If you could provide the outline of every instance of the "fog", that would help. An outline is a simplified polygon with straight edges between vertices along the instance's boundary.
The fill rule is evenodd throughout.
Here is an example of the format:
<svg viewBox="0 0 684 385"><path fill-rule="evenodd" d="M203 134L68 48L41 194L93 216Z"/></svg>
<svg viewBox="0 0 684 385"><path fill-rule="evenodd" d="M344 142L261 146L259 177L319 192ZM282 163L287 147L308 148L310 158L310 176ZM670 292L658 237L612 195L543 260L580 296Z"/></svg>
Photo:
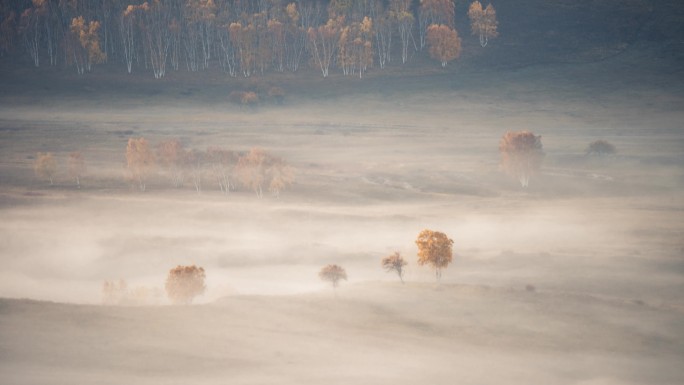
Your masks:
<svg viewBox="0 0 684 385"><path fill-rule="evenodd" d="M657 104L642 104L646 90L633 97L607 93L583 97L585 91L572 87L553 93L549 82L541 93L507 84L501 93L488 89L421 92L394 98L374 94L338 97L328 101L294 100L287 106L266 106L255 112L231 106L170 98L136 102L119 99L61 100L46 106L16 105L0 109L0 298L0 367L7 384L66 383L465 383L672 384L682 382L684 259L683 194L684 134L681 96L663 91ZM287 160L296 170L296 183L278 198L267 194L261 199L243 187L225 197L208 179L200 195L189 184L175 190L161 174L150 179L144 194L124 180L126 140L143 136L153 144L178 136L188 148L206 149L211 144L242 152L257 146ZM137 306L101 306L103 280L126 280L130 288L162 289L170 267L194 264L205 268L207 291L190 306L171 306L164 295ZM498 140L505 131L527 129L541 135L546 156L540 172L525 190L499 169ZM454 240L454 260L437 286L431 268L417 265L415 237L424 228L442 231ZM60 164L54 187L33 175L33 156L42 151L54 152ZM65 171L68 152L82 151L89 170L77 190ZM321 266L333 263L344 266L350 278L335 292L317 277ZM395 274L381 270L380 259L398 250L409 261L403 286ZM597 158L584 155L588 143L603 138L616 145L617 155Z"/></svg>

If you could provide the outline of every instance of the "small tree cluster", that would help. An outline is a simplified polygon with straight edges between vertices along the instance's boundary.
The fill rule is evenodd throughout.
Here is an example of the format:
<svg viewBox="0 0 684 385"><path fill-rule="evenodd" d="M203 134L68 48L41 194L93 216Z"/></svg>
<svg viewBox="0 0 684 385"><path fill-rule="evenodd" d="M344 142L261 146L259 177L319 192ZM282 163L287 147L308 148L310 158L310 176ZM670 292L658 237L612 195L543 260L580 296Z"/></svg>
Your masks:
<svg viewBox="0 0 684 385"><path fill-rule="evenodd" d="M166 291L169 298L174 304L190 304L195 297L204 293L206 289L205 282L205 271L202 267L198 267L194 265L190 266L183 266L179 265L169 271L166 281L165 286Z"/></svg>
<svg viewBox="0 0 684 385"><path fill-rule="evenodd" d="M481 47L485 47L490 39L496 38L498 35L497 26L498 28L498 21L496 17L496 12L493 6L489 4L483 9L482 4L477 0L470 4L468 14L471 24L471 30L473 35L478 35Z"/></svg>
<svg viewBox="0 0 684 385"><path fill-rule="evenodd" d="M239 157L237 164L237 172L242 185L254 191L259 198L263 197L263 191L265 187L277 197L279 197L281 191L291 185L294 180L294 173L291 167L282 159L272 156L260 148L253 148L246 154Z"/></svg>
<svg viewBox="0 0 684 385"><path fill-rule="evenodd" d="M499 149L501 156L501 163L504 170L512 176L517 177L522 187L526 188L529 184L530 177L540 169L544 156L541 140L541 136L537 136L528 131L508 131L502 138L500 142Z"/></svg>
<svg viewBox="0 0 684 385"><path fill-rule="evenodd" d="M132 179L138 182L141 191L145 191L147 178L160 166L162 170L171 180L174 187L181 187L186 179L190 179L198 193L202 191L204 182L207 177L215 180L221 192L227 194L236 187L234 180L238 180L242 186L255 192L258 197L262 198L264 189L268 189L274 196L279 197L281 192L294 182L294 170L282 159L274 156L259 148L253 148L248 152L243 154L213 146L204 151L193 149L186 149L180 140L176 138L163 141L158 145L156 153L152 151L151 147L144 138L130 138L126 153L128 171Z"/></svg>

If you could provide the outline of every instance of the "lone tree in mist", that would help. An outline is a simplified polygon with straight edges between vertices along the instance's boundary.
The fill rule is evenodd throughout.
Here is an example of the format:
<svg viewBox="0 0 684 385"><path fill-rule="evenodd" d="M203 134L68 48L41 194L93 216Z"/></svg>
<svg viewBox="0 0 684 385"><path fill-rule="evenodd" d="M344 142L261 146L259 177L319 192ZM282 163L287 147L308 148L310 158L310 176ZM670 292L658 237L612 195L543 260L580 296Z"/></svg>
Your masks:
<svg viewBox="0 0 684 385"><path fill-rule="evenodd" d="M319 276L322 280L331 282L334 289L338 287L340 280L347 280L347 275L345 269L335 264L331 264L322 268L320 272L319 271Z"/></svg>
<svg viewBox="0 0 684 385"><path fill-rule="evenodd" d="M183 266L179 265L169 271L165 285L167 295L174 304L190 304L195 297L204 293L206 288L205 283L205 271L202 267L198 267L194 265L190 266Z"/></svg>
<svg viewBox="0 0 684 385"><path fill-rule="evenodd" d="M389 256L383 258L381 262L382 266L388 273L394 271L397 273L403 285L404 282L403 278L404 268L407 264L405 260L400 254L399 252L395 252L395 253Z"/></svg>
<svg viewBox="0 0 684 385"><path fill-rule="evenodd" d="M616 149L614 145L605 140L597 140L591 143L590 143L586 151L586 155L595 155L600 156L611 155L615 153Z"/></svg>
<svg viewBox="0 0 684 385"><path fill-rule="evenodd" d="M499 149L501 156L502 167L511 176L517 177L522 187L524 188L528 187L530 176L536 173L540 169L544 156L541 140L541 136L537 136L528 131L508 131L502 138L500 142Z"/></svg>
<svg viewBox="0 0 684 385"><path fill-rule="evenodd" d="M441 281L442 270L452 262L453 256L452 248L453 240L449 239L445 233L424 229L418 236L415 242L418 247L418 261L419 265L431 265L435 270L435 274L437 282Z"/></svg>
<svg viewBox="0 0 684 385"><path fill-rule="evenodd" d="M69 154L69 162L68 164L70 177L75 180L77 188L81 188L81 182L80 184L81 177L85 174L86 170L86 166L85 161L83 155L79 152L73 152Z"/></svg>
<svg viewBox="0 0 684 385"><path fill-rule="evenodd" d="M474 1L469 8L468 14L471 24L471 30L473 35L478 35L481 47L485 47L488 43L489 39L492 39L498 37L498 33L497 29L498 25L498 21L496 17L496 12L493 6L490 4L485 8L483 9L482 4L478 1Z"/></svg>
<svg viewBox="0 0 684 385"><path fill-rule="evenodd" d="M49 153L38 153L35 160L34 165L34 171L36 176L43 179L47 179L50 181L50 185L53 185L53 178L56 172L57 168L57 164L55 159L52 153L48 152Z"/></svg>
<svg viewBox="0 0 684 385"><path fill-rule="evenodd" d="M146 179L153 170L155 166L155 157L146 139L141 137L142 138L129 138L126 153L127 167L130 173L132 179L137 181L141 191L146 191Z"/></svg>

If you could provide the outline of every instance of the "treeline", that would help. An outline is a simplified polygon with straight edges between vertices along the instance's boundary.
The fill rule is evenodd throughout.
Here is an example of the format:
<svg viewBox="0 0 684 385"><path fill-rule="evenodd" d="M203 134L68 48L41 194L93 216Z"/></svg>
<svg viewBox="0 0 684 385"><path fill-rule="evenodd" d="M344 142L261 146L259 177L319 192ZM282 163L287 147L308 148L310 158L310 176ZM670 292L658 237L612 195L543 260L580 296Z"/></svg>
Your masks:
<svg viewBox="0 0 684 385"><path fill-rule="evenodd" d="M217 66L231 76L249 76L271 72L296 72L303 64L318 67L325 78L332 68L346 75L362 76L370 68L383 68L391 63L406 63L416 53L426 52L443 65L459 57L461 50L461 41L455 25L455 6L452 0L217 0L21 0L0 3L0 57L29 55L35 67L43 65L73 67L80 74L91 71L96 64L107 63L121 64L129 74L135 71L151 72L155 78L163 78L168 70L198 72ZM497 22L494 8L474 1L469 10L472 34L479 35L482 46L497 35Z"/></svg>
<svg viewBox="0 0 684 385"><path fill-rule="evenodd" d="M214 185L224 194L228 194L239 186L252 191L261 199L266 189L278 199L281 192L292 185L295 179L294 170L285 160L257 147L251 149L247 152L238 152L211 145L205 150L186 148L178 138L164 140L154 147L144 137L139 138L129 138L125 153L126 163L126 180L137 186L139 190L146 191L148 181L153 178L165 177L173 188L181 188L189 181L198 193L202 192L205 184ZM48 180L52 186L58 170L58 163L54 153L37 153L33 166L36 177L43 180ZM88 171L85 157L79 152L71 152L68 158L68 177L74 181L77 188L81 188L81 181Z"/></svg>

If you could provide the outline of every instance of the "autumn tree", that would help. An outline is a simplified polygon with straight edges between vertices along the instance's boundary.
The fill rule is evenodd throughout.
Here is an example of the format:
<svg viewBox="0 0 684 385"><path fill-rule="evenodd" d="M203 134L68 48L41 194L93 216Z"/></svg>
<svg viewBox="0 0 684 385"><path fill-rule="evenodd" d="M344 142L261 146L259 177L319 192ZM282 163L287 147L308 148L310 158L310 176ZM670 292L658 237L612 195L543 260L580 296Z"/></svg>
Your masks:
<svg viewBox="0 0 684 385"><path fill-rule="evenodd" d="M400 36L402 51L402 63L406 63L408 60L408 50L410 42L414 39L412 33L415 21L415 18L410 10L410 0L392 0L390 3L390 18L395 24Z"/></svg>
<svg viewBox="0 0 684 385"><path fill-rule="evenodd" d="M528 187L530 177L540 169L544 156L541 140L541 136L537 136L528 131L510 131L505 133L501 139L499 146L499 151L501 155L501 163L504 170L510 175L518 178L522 187L524 188Z"/></svg>
<svg viewBox="0 0 684 385"><path fill-rule="evenodd" d="M149 175L153 172L156 162L154 154L145 138L141 137L142 138L129 138L126 153L127 168L132 179L137 181L140 191L146 191L146 181Z"/></svg>
<svg viewBox="0 0 684 385"><path fill-rule="evenodd" d="M454 28L454 24L455 6L453 0L420 0L418 9L420 49L422 50L428 42L427 36L430 26L434 24L440 25L444 25L452 29Z"/></svg>
<svg viewBox="0 0 684 385"><path fill-rule="evenodd" d="M484 9L482 8L482 4L477 0L470 4L468 14L471 24L471 30L473 35L478 35L481 47L485 47L488 43L489 39L497 38L498 34L497 28L498 24L494 7L490 4Z"/></svg>
<svg viewBox="0 0 684 385"><path fill-rule="evenodd" d="M389 256L383 258L381 262L382 266L388 273L393 271L397 273L402 283L404 283L403 276L404 271L404 267L408 264L402 256L401 256L399 252L395 252L395 253Z"/></svg>
<svg viewBox="0 0 684 385"><path fill-rule="evenodd" d="M294 183L294 171L290 165L282 159L278 158L272 158L266 171L269 182L269 190L276 198L280 198L280 192Z"/></svg>
<svg viewBox="0 0 684 385"><path fill-rule="evenodd" d="M325 266L320 270L319 275L320 279L330 282L335 290L338 286L340 280L347 280L347 274L345 269L335 264L331 264L326 266Z"/></svg>
<svg viewBox="0 0 684 385"><path fill-rule="evenodd" d="M73 48L73 60L79 74L83 74L86 71L91 72L93 64L98 64L104 62L105 55L100 46L100 40L98 32L101 24L97 21L91 21L87 24L84 17L80 16L72 19L70 30L74 43L72 44Z"/></svg>
<svg viewBox="0 0 684 385"><path fill-rule="evenodd" d="M188 155L181 141L177 137L160 142L157 148L157 159L159 164L166 172L169 176L174 187L178 188L183 185L188 161Z"/></svg>
<svg viewBox="0 0 684 385"><path fill-rule="evenodd" d="M46 153L38 153L35 160L34 165L34 171L36 176L40 178L47 179L50 181L50 185L53 185L53 178L57 170L57 163L52 153L48 152Z"/></svg>
<svg viewBox="0 0 684 385"><path fill-rule="evenodd" d="M307 32L308 36L309 48L313 59L320 68L324 77L327 77L329 73L329 68L337 51L341 32L341 26L343 23L344 18L336 19L330 18L327 23L316 28L310 27Z"/></svg>
<svg viewBox="0 0 684 385"><path fill-rule="evenodd" d="M442 67L445 67L449 61L453 60L459 57L461 52L461 40L458 35L457 31L445 25L432 25L428 27L427 35L427 39L429 47L429 52L431 57L441 62Z"/></svg>
<svg viewBox="0 0 684 385"><path fill-rule="evenodd" d="M81 188L81 177L85 174L86 170L86 166L85 161L83 155L79 152L73 152L69 154L68 167L70 177L75 180L77 188Z"/></svg>
<svg viewBox="0 0 684 385"><path fill-rule="evenodd" d="M454 241L449 239L445 233L426 229L419 234L415 242L418 247L418 261L419 265L431 265L435 270L436 279L439 283L442 273L442 269L447 268L452 261L453 257L452 246Z"/></svg>
<svg viewBox="0 0 684 385"><path fill-rule="evenodd" d="M169 271L166 281L165 286L168 298L175 304L190 304L195 297L204 293L206 289L205 282L205 271L202 267L198 267L194 265L190 266L183 266L179 265Z"/></svg>
<svg viewBox="0 0 684 385"><path fill-rule="evenodd" d="M220 190L223 194L228 194L233 187L233 177L235 172L235 168L238 162L238 155L232 151L227 150L217 147L209 147L207 150L207 158L210 165L211 171L216 180Z"/></svg>
<svg viewBox="0 0 684 385"><path fill-rule="evenodd" d="M252 148L249 152L238 159L237 170L241 183L246 187L254 191L259 198L263 197L263 188L266 181L266 170L270 167L271 157L262 148Z"/></svg>

